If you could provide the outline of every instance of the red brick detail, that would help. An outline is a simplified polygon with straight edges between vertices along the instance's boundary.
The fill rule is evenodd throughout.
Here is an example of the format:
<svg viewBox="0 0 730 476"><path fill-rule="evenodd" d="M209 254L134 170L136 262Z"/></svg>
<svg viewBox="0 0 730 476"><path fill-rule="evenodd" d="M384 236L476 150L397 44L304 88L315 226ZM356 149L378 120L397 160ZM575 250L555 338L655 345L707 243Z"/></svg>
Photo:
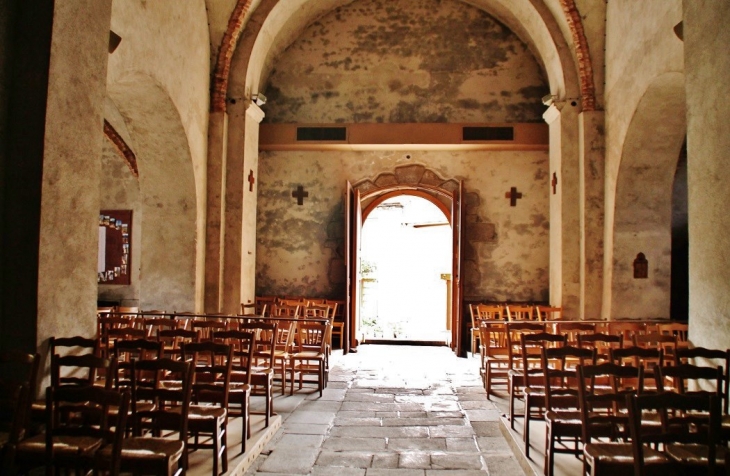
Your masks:
<svg viewBox="0 0 730 476"><path fill-rule="evenodd" d="M124 140L109 122L105 118L103 128L105 135L116 148L129 167L133 175L138 178L139 176L137 165L136 156Z"/></svg>
<svg viewBox="0 0 730 476"><path fill-rule="evenodd" d="M574 0L560 0L561 5L566 16L567 22L570 28L575 46L579 72L580 89L582 98L582 109L585 111L591 111L596 110L596 102L592 63L587 41L583 27L581 17Z"/></svg>
<svg viewBox="0 0 730 476"><path fill-rule="evenodd" d="M229 78L231 62L237 43L244 26L244 19L250 8L252 0L238 0L229 20L227 29L222 39L218 54L212 79L211 96L211 112L226 112L226 96Z"/></svg>

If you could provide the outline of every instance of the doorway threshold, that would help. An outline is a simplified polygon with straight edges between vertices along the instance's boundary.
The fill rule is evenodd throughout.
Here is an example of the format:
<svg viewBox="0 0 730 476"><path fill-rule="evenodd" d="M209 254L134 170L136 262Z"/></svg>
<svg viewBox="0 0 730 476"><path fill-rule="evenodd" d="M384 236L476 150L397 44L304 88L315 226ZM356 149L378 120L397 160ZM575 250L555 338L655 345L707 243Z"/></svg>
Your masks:
<svg viewBox="0 0 730 476"><path fill-rule="evenodd" d="M376 339L370 338L361 342L361 344L386 345L394 345L417 346L448 346L447 342L443 340L399 339L388 339L378 338Z"/></svg>

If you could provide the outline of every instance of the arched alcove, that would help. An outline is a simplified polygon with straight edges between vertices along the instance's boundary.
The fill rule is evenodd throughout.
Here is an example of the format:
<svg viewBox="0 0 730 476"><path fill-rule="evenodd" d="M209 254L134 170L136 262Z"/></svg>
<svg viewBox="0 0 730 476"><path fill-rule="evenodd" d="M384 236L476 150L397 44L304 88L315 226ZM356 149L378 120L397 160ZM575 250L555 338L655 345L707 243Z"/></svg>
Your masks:
<svg viewBox="0 0 730 476"><path fill-rule="evenodd" d="M196 222L196 196L192 160L185 132L177 109L169 96L151 77L141 74L131 74L108 86L108 94L117 106L136 149L139 172L139 212L135 217L135 225L140 228L140 241L132 246L140 247L139 270L139 307L172 310L193 310L195 305Z"/></svg>
<svg viewBox="0 0 730 476"><path fill-rule="evenodd" d="M680 73L667 73L656 78L646 90L632 118L625 141L617 180L614 228L612 306L611 316L623 318L669 317L671 269L672 190L680 152L686 133L684 75ZM644 253L648 262L648 279L634 279L632 264L638 252Z"/></svg>

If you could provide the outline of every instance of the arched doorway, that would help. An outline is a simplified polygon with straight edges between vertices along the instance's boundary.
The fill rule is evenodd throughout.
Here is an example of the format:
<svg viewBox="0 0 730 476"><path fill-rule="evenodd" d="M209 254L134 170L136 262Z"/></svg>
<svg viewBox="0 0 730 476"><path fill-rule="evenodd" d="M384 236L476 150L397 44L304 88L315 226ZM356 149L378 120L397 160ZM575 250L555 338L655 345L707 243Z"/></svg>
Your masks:
<svg viewBox="0 0 730 476"><path fill-rule="evenodd" d="M363 224L361 252L359 256L361 273L360 314L360 335L363 342L419 343L446 345L449 341L449 279L452 267L452 234L447 211L421 194L411 193L392 194L367 209Z"/></svg>

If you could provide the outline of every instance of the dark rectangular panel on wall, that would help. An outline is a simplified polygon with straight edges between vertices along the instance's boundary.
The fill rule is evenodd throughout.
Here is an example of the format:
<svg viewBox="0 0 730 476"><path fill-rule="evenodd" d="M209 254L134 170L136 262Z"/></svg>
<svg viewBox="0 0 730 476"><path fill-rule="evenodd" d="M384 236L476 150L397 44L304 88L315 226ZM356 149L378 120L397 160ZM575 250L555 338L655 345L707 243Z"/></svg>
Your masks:
<svg viewBox="0 0 730 476"><path fill-rule="evenodd" d="M101 210L99 220L100 241L99 250L98 284L131 285L131 252L132 210Z"/></svg>
<svg viewBox="0 0 730 476"><path fill-rule="evenodd" d="M297 127L297 141L347 141L347 127Z"/></svg>
<svg viewBox="0 0 730 476"><path fill-rule="evenodd" d="M462 139L465 141L510 141L514 140L514 127L463 127L463 134Z"/></svg>

